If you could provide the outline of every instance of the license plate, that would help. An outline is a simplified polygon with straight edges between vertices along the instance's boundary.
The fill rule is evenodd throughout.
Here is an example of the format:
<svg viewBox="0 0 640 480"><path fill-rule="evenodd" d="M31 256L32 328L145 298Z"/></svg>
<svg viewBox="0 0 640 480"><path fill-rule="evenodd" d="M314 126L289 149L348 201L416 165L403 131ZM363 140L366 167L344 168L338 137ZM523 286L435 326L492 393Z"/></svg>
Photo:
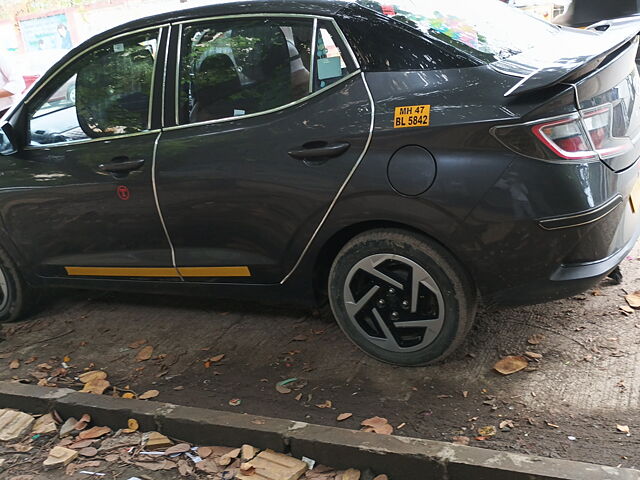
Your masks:
<svg viewBox="0 0 640 480"><path fill-rule="evenodd" d="M635 184L631 193L630 198L630 202L633 213L637 213L640 212L640 179Z"/></svg>

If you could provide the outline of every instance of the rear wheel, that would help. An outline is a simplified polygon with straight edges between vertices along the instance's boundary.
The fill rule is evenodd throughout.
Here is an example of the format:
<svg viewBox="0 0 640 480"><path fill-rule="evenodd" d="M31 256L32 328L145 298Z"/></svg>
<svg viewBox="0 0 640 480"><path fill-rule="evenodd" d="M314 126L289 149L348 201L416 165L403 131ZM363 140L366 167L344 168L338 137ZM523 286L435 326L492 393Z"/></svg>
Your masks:
<svg viewBox="0 0 640 480"><path fill-rule="evenodd" d="M477 302L475 291L466 274L454 257L438 244L425 237L396 230L388 229L364 233L351 240L336 257L329 276L329 299L333 313L342 329L355 344L368 354L384 362L407 366L425 365L443 360L461 344L472 325Z"/></svg>
<svg viewBox="0 0 640 480"><path fill-rule="evenodd" d="M38 302L38 292L26 284L12 259L8 256L6 252L0 248L0 322L12 322L21 319L35 308Z"/></svg>

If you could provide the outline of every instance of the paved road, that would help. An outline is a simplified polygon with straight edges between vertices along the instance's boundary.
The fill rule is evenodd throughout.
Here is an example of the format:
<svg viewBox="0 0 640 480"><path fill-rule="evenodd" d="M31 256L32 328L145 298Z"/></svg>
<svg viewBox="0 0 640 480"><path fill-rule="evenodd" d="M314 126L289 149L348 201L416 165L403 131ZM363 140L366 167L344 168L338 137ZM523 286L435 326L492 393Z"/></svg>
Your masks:
<svg viewBox="0 0 640 480"><path fill-rule="evenodd" d="M470 339L447 365L409 369L383 365L363 355L345 339L332 320L306 311L188 298L76 292L60 292L34 319L2 328L6 341L0 343L0 363L21 359L20 369L0 369L0 379L21 378L37 382L31 374L42 361L55 365L69 355L72 375L87 367L107 370L111 383L121 388L127 386L139 393L152 388L160 390L158 400L356 428L363 419L377 415L388 418L398 434L449 441L453 436L470 436L472 445L591 462L640 468L638 452L640 377L640 313L625 316L618 308L624 304L624 294L640 288L640 248L624 263L625 283L616 287L605 281L598 289L575 298L544 305L496 311L481 310ZM533 351L544 356L528 370L504 378L491 369L500 356ZM127 346L139 339L154 347L152 360L136 362L136 349ZM479 427L498 426L497 436L487 440L475 440ZM276 392L275 383L295 377L290 395ZM339 424L335 417L342 412L354 413L352 418ZM501 431L498 425L505 420L513 420L515 428ZM616 431L616 424L630 426L631 437ZM205 367L205 359L221 354L226 357ZM535 334L543 336L538 346L526 342ZM73 380L64 378L57 383L64 386ZM240 399L240 405L230 406L231 399ZM328 401L331 408L316 407ZM24 363L33 356L37 361Z"/></svg>

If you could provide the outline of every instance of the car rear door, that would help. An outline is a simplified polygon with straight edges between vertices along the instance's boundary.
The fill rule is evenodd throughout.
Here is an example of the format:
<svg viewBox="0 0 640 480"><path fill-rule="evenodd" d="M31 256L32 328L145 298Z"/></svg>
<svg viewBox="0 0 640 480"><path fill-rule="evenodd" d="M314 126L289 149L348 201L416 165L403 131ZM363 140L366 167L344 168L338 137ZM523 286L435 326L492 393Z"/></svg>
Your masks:
<svg viewBox="0 0 640 480"><path fill-rule="evenodd" d="M154 105L161 106L153 97L161 93L159 77L163 74L167 37L167 32L157 26L106 40L78 55L64 66L47 83L41 84L25 104L28 144L16 154L3 158L0 200L2 219L8 232L20 251L40 276L65 278L148 278L167 277L179 280L172 262L168 239L163 230L155 201L152 178L155 143L159 135L159 118L154 118ZM76 98L59 98L58 90L71 82L76 88Z"/></svg>
<svg viewBox="0 0 640 480"><path fill-rule="evenodd" d="M366 85L334 22L305 15L246 15L229 19L215 19L182 23L176 36L179 64L168 70L177 72L176 91L167 91L168 105L176 97L175 117L163 132L159 144L155 177L162 214L172 241L179 273L186 281L273 283L281 281L294 266L362 157L371 137L373 106Z"/></svg>

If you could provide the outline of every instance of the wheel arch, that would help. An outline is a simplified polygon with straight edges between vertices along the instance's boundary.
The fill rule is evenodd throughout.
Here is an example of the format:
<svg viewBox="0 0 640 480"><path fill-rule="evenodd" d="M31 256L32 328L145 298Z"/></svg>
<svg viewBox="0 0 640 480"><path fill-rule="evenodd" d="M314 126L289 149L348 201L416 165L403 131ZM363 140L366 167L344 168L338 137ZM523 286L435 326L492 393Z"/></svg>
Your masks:
<svg viewBox="0 0 640 480"><path fill-rule="evenodd" d="M477 285L474 275L462 258L449 248L439 239L419 228L405 223L386 220L368 220L346 226L332 234L317 251L312 261L312 279L313 291L317 304L322 305L326 303L327 297L327 282L332 264L340 251L350 240L363 233L374 230L385 229L395 229L422 236L438 244L453 256L464 270L477 292Z"/></svg>

